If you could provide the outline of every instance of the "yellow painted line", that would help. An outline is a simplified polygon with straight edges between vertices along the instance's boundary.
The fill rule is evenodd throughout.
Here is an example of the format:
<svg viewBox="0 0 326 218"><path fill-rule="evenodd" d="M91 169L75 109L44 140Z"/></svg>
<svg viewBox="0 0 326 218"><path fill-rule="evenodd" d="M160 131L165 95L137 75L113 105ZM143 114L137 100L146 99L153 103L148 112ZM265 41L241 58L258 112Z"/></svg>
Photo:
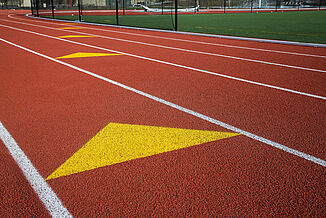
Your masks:
<svg viewBox="0 0 326 218"><path fill-rule="evenodd" d="M239 135L239 133L219 132L213 131L195 130L171 128L150 126L136 125L114 123L110 123L82 147L72 156L49 176L45 179L47 180L82 172L131 160L150 156L166 152L201 144L234 136Z"/></svg>
<svg viewBox="0 0 326 218"><path fill-rule="evenodd" d="M284 32L274 32L272 33L277 34L288 35L290 33Z"/></svg>
<svg viewBox="0 0 326 218"><path fill-rule="evenodd" d="M64 27L62 28L57 28L60 29L85 29L81 27Z"/></svg>
<svg viewBox="0 0 326 218"><path fill-rule="evenodd" d="M74 58L92 57L109 56L122 55L124 54L108 53L88 53L79 52L75 53L59 57L55 58L57 59Z"/></svg>
<svg viewBox="0 0 326 218"><path fill-rule="evenodd" d="M92 37L96 37L96 36L82 35L69 35L65 36L58 36L58 38L81 38Z"/></svg>
<svg viewBox="0 0 326 218"><path fill-rule="evenodd" d="M298 33L294 35L305 36L318 36L320 35L314 34L308 34L302 33Z"/></svg>
<svg viewBox="0 0 326 218"><path fill-rule="evenodd" d="M79 23L62 23L64 24L59 24L62 25L79 25Z"/></svg>

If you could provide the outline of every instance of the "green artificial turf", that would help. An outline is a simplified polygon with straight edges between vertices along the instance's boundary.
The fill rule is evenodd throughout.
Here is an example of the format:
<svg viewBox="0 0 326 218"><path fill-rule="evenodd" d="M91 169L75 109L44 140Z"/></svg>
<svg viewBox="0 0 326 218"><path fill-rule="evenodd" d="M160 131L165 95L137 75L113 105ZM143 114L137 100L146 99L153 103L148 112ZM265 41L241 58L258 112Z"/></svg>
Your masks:
<svg viewBox="0 0 326 218"><path fill-rule="evenodd" d="M320 43L326 43L326 11L302 11L300 12L253 13L213 14L201 14L199 19L195 19L196 15L185 15L179 17L179 30L184 31L215 34L226 35L249 37L281 40L305 42Z"/></svg>
<svg viewBox="0 0 326 218"><path fill-rule="evenodd" d="M200 14L178 15L178 30L180 31L204 33L224 35L271 39L303 42L320 43L326 43L326 11L300 11L298 12L285 12L247 13L213 14ZM173 30L174 16L168 15L127 15L123 16L119 16L119 25ZM103 23L112 24L116 24L115 16L84 16L82 20L89 22ZM79 17L64 16L60 16L61 19L66 19L75 20Z"/></svg>

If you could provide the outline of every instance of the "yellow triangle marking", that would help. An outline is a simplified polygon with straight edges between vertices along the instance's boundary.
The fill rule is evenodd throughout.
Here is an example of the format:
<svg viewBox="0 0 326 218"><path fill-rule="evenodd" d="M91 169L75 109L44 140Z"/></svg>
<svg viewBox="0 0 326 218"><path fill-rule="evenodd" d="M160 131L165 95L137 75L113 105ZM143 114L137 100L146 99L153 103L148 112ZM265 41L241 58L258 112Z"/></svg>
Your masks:
<svg viewBox="0 0 326 218"><path fill-rule="evenodd" d="M57 28L60 29L85 29L81 27L64 27L62 28Z"/></svg>
<svg viewBox="0 0 326 218"><path fill-rule="evenodd" d="M182 129L161 127L113 123L110 123L90 140L49 176L45 179L47 180L82 172L131 160L139 158L146 157L166 152L201 144L234 136L241 134L235 133L210 131Z"/></svg>
<svg viewBox="0 0 326 218"><path fill-rule="evenodd" d="M102 53L86 53L78 52L76 53L75 53L59 57L55 58L57 59L72 58L92 57L107 56L121 55L123 54L118 54Z"/></svg>
<svg viewBox="0 0 326 218"><path fill-rule="evenodd" d="M92 37L96 37L96 36L82 35L69 35L65 36L58 36L58 38L77 38Z"/></svg>

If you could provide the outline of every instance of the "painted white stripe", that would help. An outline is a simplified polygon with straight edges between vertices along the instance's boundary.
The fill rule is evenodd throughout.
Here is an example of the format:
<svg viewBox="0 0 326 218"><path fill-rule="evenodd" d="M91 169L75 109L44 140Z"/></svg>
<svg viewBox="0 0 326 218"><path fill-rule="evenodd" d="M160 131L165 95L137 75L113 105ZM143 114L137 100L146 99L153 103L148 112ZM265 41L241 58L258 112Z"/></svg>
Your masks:
<svg viewBox="0 0 326 218"><path fill-rule="evenodd" d="M62 203L55 193L39 173L25 154L18 145L15 140L4 126L0 120L0 137L3 142L9 151L11 155L16 162L26 178L48 211L52 217L72 217L72 216Z"/></svg>
<svg viewBox="0 0 326 218"><path fill-rule="evenodd" d="M164 37L152 35L142 34L127 32L113 30L107 29L101 29L97 28L87 27L87 29L99 31L110 32L118 33L122 34L139 36L144 37L154 38L168 40L186 42L193 44L199 44L216 46L223 47L241 49L248 50L265 52L272 53L276 53L292 55L303 56L319 58L326 58L326 56L312 54L293 52L277 50L265 49L248 47L231 45L226 44L214 43L200 41L196 41L183 39L167 37ZM48 23L43 21L42 23ZM18 18L14 18L12 19L16 19ZM22 20L24 19L19 19Z"/></svg>
<svg viewBox="0 0 326 218"><path fill-rule="evenodd" d="M162 48L167 49L175 50L185 52L200 54L225 58L233 59L243 61L258 63L262 64L271 65L282 67L297 69L316 72L326 73L326 70L322 70L318 69L303 67L291 65L276 63L272 62L253 59L239 57L233 56L214 53L205 52L193 50L185 49L174 47L166 46L155 44L136 41L123 39L116 38L112 37L93 34L90 34L78 31L68 30L49 27L26 23L24 22L18 22L14 21L4 20L5 21L33 26L49 29L63 31L77 34L81 34L85 35L114 40L143 45Z"/></svg>
<svg viewBox="0 0 326 218"><path fill-rule="evenodd" d="M172 66L181 68L195 71L203 73L217 76L230 79L247 83L260 86L266 87L287 92L301 95L315 98L319 99L326 100L326 97L308 93L298 91L267 84L262 83L248 80L231 76L225 75L220 73L216 73L211 71L203 70L196 68L186 66L169 62L159 60L132 54L114 50L99 47L73 41L56 37L51 36L26 30L21 29L4 25L0 24L0 26L16 30L33 34L45 37L63 41L79 45L93 48L105 51L122 54L124 55L133 57L141 59L155 62Z"/></svg>
<svg viewBox="0 0 326 218"><path fill-rule="evenodd" d="M97 37L103 38L120 41L138 44L168 49L181 51L186 52L195 53L205 55L220 57L245 61L259 63L263 64L272 65L289 68L304 70L317 72L326 73L326 70L323 70L311 68L302 67L298 66L283 64L271 62L258 60L245 58L220 54L207 52L185 49L174 47L166 46L155 44L141 42L137 41L122 39L111 37L93 34L90 34L77 31L69 31L71 30L67 31L70 32L80 34ZM45 27L43 28L47 28L49 27ZM55 28L50 28L53 29Z"/></svg>
<svg viewBox="0 0 326 218"><path fill-rule="evenodd" d="M99 75L67 63L61 61L29 49L0 38L0 40L6 43L14 46L29 52L47 59L66 66L91 76L107 82L140 95L181 111L194 116L201 119L217 125L229 130L242 134L252 139L263 143L284 151L317 164L326 167L326 161L320 159L313 156L299 151L278 143L267 139L246 131L225 123L223 122L202 114L186 108L165 100L149 94L136 89L115 81Z"/></svg>

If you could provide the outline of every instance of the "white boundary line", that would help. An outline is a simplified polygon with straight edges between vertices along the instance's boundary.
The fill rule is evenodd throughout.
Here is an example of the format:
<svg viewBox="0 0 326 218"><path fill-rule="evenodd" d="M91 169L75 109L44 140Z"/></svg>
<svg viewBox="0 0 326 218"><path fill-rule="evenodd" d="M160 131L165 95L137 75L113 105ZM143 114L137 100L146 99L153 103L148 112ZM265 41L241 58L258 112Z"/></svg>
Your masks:
<svg viewBox="0 0 326 218"><path fill-rule="evenodd" d="M15 140L4 126L0 120L0 137L3 142L9 151L11 155L16 162L30 184L33 189L36 193L52 217L72 217L72 216L62 203L55 193L42 177L29 159L21 149L18 145Z"/></svg>
<svg viewBox="0 0 326 218"><path fill-rule="evenodd" d="M99 31L110 32L136 36L154 38L168 40L185 42L199 44L216 46L232 48L248 50L277 53L284 54L302 56L312 57L319 58L326 58L326 56L302 53L284 51L276 50L264 49L248 47L230 45L217 43L213 43L198 41L190 40L175 38L165 37L150 35L134 33L118 31L115 30L103 29L88 27L87 28L87 29ZM64 21L64 22L68 22L82 24L87 24L94 25L93 23L81 22L68 21ZM9 18L19 20L28 21L25 19L17 18L12 16L8 15ZM44 23L49 23L49 21L36 20L32 20L35 22ZM61 25L55 22L50 22L54 25ZM62 20L55 20L58 21L62 22ZM50 21L54 21L51 18ZM83 33L81 34L85 34L87 33Z"/></svg>
<svg viewBox="0 0 326 218"><path fill-rule="evenodd" d="M100 26L104 26L117 28L126 29L131 29L149 31L162 32L173 33L187 35L203 36L208 37L214 38L231 39L237 40L250 41L268 43L282 44L289 45L295 45L302 46L315 47L326 48L326 44L308 43L289 41L276 40L268 39L252 38L233 36L222 35L218 35L199 33L188 32L176 31L167 30L155 29L136 27L125 26L121 26L105 24L95 23L91 23L85 22L83 21L82 23L91 25ZM27 13L25 16L35 19L52 20L54 19L29 16ZM57 19L56 19L56 21L62 21ZM69 21L72 22L74 21Z"/></svg>
<svg viewBox="0 0 326 218"><path fill-rule="evenodd" d="M326 97L298 91L267 84L262 83L248 80L235 77L209 71L182 65L169 62L141 56L123 52L110 49L103 48L96 46L94 46L69 40L51 36L26 30L0 24L0 26L7 28L16 30L33 34L45 37L62 41L88 47L97 49L110 52L117 53L145 60L168 65L181 68L203 73L217 76L230 79L247 83L260 86L266 87L278 90L284 91L301 95L315 98L319 99L326 100Z"/></svg>
<svg viewBox="0 0 326 218"><path fill-rule="evenodd" d="M189 40L176 38L165 37L142 34L141 34L126 32L112 30L95 28L87 27L87 29L101 31L107 32L111 32L123 34L139 36L144 37L154 38L168 40L186 42L198 44L210 45L224 47L241 49L248 50L277 53L293 55L303 56L321 58L326 58L326 56L310 54L303 53L291 52L276 50L264 49L248 47L230 45L217 43L213 43L198 41ZM14 18L12 19L16 19L18 18ZM80 23L83 24L84 22Z"/></svg>
<svg viewBox="0 0 326 218"><path fill-rule="evenodd" d="M205 52L193 50L185 49L174 47L160 45L156 44L140 42L131 40L121 39L112 37L93 34L90 34L77 31L61 29L44 26L37 25L28 23L13 21L6 20L0 19L1 20L20 24L24 24L41 28L63 31L73 33L81 34L91 36L119 41L131 43L138 44L155 47L180 51L185 52L194 53L204 55L214 56L219 57L233 59L243 61L251 62L269 65L274 65L274 66L290 68L309 71L317 72L322 73L326 73L326 70L322 70L318 69L303 67L278 63L259 60L254 59L244 58L233 56L220 54Z"/></svg>
<svg viewBox="0 0 326 218"><path fill-rule="evenodd" d="M168 106L198 118L204 120L222 127L231 131L239 133L248 137L256 141L258 141L284 151L322 166L326 168L326 161L320 159L313 156L299 151L278 143L267 139L246 131L220 121L210 117L186 108L165 100L149 94L136 89L115 81L99 75L67 63L61 61L45 55L24 47L0 38L0 40L8 44L16 47L31 53L71 68L88 75L104 81L117 86L126 90L133 92L150 99Z"/></svg>

